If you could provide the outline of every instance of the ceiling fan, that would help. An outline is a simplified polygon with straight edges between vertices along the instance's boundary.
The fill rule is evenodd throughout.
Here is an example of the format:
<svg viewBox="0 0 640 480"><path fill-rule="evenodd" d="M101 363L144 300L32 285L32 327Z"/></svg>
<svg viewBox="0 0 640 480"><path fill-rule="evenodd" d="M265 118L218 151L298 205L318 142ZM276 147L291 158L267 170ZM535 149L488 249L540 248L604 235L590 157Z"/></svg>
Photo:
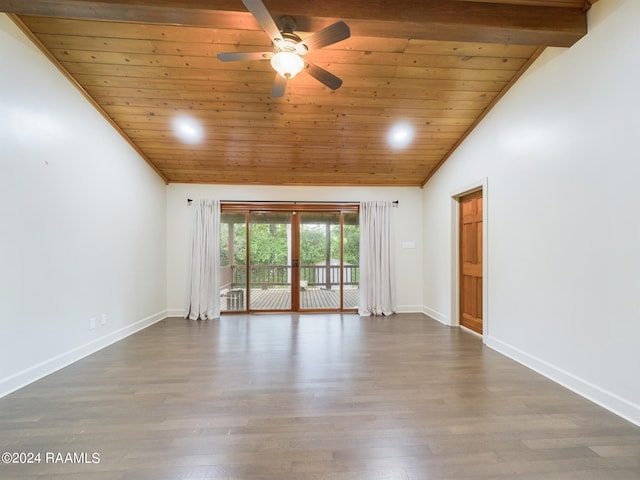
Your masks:
<svg viewBox="0 0 640 480"><path fill-rule="evenodd" d="M272 52L232 52L218 53L217 58L223 62L254 60L263 60L270 59L272 67L277 71L271 92L271 97L283 97L287 80L294 77L299 73L304 70L317 80L332 90L338 89L342 84L342 80L326 70L301 58L310 51L336 43L350 37L350 30L347 24L341 21L332 24L320 30L303 40L295 33L296 24L294 19L288 15L281 18L281 28L278 27L265 6L261 0L242 0L243 3L269 37L272 43Z"/></svg>

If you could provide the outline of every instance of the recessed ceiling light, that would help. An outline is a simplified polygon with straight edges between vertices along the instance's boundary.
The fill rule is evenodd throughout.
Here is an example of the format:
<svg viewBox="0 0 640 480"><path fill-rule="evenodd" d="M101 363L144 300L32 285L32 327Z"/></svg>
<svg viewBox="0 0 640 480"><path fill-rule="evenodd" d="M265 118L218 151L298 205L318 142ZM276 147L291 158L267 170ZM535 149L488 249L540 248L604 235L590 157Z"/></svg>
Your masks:
<svg viewBox="0 0 640 480"><path fill-rule="evenodd" d="M182 142L190 144L196 144L201 142L204 137L204 130L200 122L192 117L188 116L179 116L174 118L173 123L173 129L175 134Z"/></svg>
<svg viewBox="0 0 640 480"><path fill-rule="evenodd" d="M413 141L415 133L413 126L406 122L399 122L392 126L387 135L387 139L390 146L395 149L402 149L408 147Z"/></svg>

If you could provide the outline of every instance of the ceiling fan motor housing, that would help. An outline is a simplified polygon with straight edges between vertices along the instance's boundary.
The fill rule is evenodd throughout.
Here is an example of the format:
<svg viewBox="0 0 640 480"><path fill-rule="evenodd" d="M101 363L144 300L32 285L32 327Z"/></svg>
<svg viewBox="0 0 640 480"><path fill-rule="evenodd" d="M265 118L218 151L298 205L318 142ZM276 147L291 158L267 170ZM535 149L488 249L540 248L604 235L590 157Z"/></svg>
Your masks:
<svg viewBox="0 0 640 480"><path fill-rule="evenodd" d="M274 53L283 52L293 52L299 55L305 55L308 51L307 46L299 43L303 40L298 35L294 33L296 27L296 23L294 18L290 16L284 16L280 18L280 28L282 37L282 41L279 39L274 39L273 44L273 49Z"/></svg>
<svg viewBox="0 0 640 480"><path fill-rule="evenodd" d="M281 17L280 18L280 29L282 33L292 33L296 30L297 26L297 24L294 18L290 16L286 15Z"/></svg>

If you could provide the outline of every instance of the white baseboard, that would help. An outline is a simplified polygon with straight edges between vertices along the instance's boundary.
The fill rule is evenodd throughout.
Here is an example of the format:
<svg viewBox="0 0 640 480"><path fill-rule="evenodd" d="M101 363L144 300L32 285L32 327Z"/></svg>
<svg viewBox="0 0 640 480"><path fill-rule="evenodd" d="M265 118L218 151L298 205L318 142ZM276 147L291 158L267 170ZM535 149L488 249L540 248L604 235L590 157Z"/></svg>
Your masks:
<svg viewBox="0 0 640 480"><path fill-rule="evenodd" d="M397 305L396 308L396 312L399 313L422 313L422 307L419 305Z"/></svg>
<svg viewBox="0 0 640 480"><path fill-rule="evenodd" d="M504 355L533 370L576 393L595 403L630 422L640 426L640 405L634 403L574 375L547 362L492 337L488 336L485 340L486 345Z"/></svg>
<svg viewBox="0 0 640 480"><path fill-rule="evenodd" d="M430 308L426 306L422 306L421 312L446 326L451 326L448 317L444 314Z"/></svg>
<svg viewBox="0 0 640 480"><path fill-rule="evenodd" d="M131 335L167 317L167 312L163 311L140 320L85 344L46 360L30 367L10 376L0 380L0 398L28 385L110 345Z"/></svg>
<svg viewBox="0 0 640 480"><path fill-rule="evenodd" d="M184 309L168 309L166 312L166 316L169 317L180 317L184 318L186 314L186 310Z"/></svg>

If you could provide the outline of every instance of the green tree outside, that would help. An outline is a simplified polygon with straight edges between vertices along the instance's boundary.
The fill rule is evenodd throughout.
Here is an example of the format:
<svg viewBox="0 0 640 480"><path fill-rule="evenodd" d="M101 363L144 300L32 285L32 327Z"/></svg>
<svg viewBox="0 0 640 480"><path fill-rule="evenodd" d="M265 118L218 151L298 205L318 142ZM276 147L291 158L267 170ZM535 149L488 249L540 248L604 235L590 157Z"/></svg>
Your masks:
<svg viewBox="0 0 640 480"><path fill-rule="evenodd" d="M253 265L287 265L289 257L289 247L288 243L289 223L252 223L250 227L251 245L251 260ZM221 266L230 265L229 251L230 222L233 226L233 264L239 266L246 266L247 252L245 215L236 213L228 214L223 214L221 229ZM327 230L326 223L302 223L301 228L300 249L301 255L300 266L311 266L326 263ZM344 217L343 240L343 260L345 265L359 265L359 229L357 213L346 213ZM340 259L340 227L338 218L336 214L328 214L326 221L332 222L329 230L330 258L334 263Z"/></svg>

